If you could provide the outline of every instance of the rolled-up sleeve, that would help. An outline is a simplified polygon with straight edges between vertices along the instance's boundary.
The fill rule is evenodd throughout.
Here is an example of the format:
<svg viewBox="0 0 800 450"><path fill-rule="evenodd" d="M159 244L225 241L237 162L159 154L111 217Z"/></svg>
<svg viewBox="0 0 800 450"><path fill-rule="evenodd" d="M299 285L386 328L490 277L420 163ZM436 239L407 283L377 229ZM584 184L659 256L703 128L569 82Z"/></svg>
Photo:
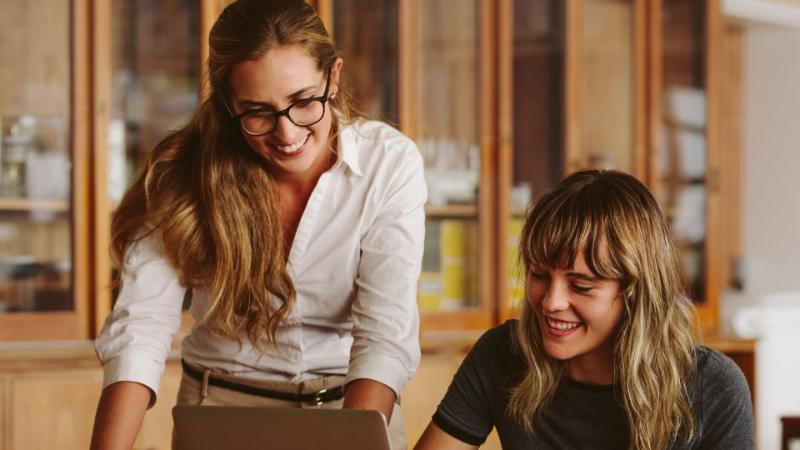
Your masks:
<svg viewBox="0 0 800 450"><path fill-rule="evenodd" d="M392 167L381 206L375 219L361 241L361 257L357 279L357 294L352 308L354 341L351 349L350 364L346 382L362 378L376 380L390 387L398 395L407 381L414 375L420 359L419 336L419 317L416 299L424 242L425 226L424 206L427 194L424 178L422 158L413 143L408 141L401 162Z"/></svg>
<svg viewBox="0 0 800 450"><path fill-rule="evenodd" d="M162 255L156 236L150 236L131 245L125 255L121 277L121 290L113 310L107 319L100 334L95 341L95 350L104 369L103 388L120 381L131 381L143 384L152 390L154 403L172 341L180 325L182 303L186 289L179 283L177 273Z"/></svg>

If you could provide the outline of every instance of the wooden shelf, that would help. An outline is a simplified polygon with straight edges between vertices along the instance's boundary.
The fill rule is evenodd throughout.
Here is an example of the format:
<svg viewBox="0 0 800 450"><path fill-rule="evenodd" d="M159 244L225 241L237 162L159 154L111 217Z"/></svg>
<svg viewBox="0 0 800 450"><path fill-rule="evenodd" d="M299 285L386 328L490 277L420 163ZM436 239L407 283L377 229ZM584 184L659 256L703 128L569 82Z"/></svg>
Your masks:
<svg viewBox="0 0 800 450"><path fill-rule="evenodd" d="M725 336L713 333L704 333L698 343L717 350L724 353L753 353L755 349L756 341L752 339L746 339L733 336Z"/></svg>
<svg viewBox="0 0 800 450"><path fill-rule="evenodd" d="M661 182L666 185L671 186L681 187L692 186L704 186L706 183L706 177L688 177L680 175L663 175L661 178Z"/></svg>
<svg viewBox="0 0 800 450"><path fill-rule="evenodd" d="M438 206L426 205L425 208L426 218L477 218L478 214L478 209L477 205L450 205Z"/></svg>
<svg viewBox="0 0 800 450"><path fill-rule="evenodd" d="M70 207L68 201L64 200L30 199L24 198L0 198L0 211L32 211L39 210L59 212L67 212Z"/></svg>
<svg viewBox="0 0 800 450"><path fill-rule="evenodd" d="M0 342L0 372L9 372L13 371L24 372L33 370L90 367L88 368L99 368L100 364L92 340L58 340L56 341L24 342ZM180 361L180 341L174 341L167 359L168 362Z"/></svg>
<svg viewBox="0 0 800 450"><path fill-rule="evenodd" d="M669 117L665 117L663 123L667 128L680 129L697 133L705 136L707 130L705 126L683 122L673 118Z"/></svg>
<svg viewBox="0 0 800 450"><path fill-rule="evenodd" d="M455 310L435 311L420 311L420 315L421 329L425 331L433 330L450 332L455 331L485 330L494 325L492 315L490 311L483 310L480 306L471 308L467 308Z"/></svg>
<svg viewBox="0 0 800 450"><path fill-rule="evenodd" d="M432 353L444 351L465 351L471 348L478 339L487 330L482 329L478 330L463 330L441 331L422 331L420 337L420 345L423 352L428 353Z"/></svg>
<svg viewBox="0 0 800 450"><path fill-rule="evenodd" d="M478 214L478 207L475 205L454 205L436 206L426 205L425 210L427 218L477 218ZM525 208L512 208L510 212L511 216L515 218L525 218L527 211Z"/></svg>

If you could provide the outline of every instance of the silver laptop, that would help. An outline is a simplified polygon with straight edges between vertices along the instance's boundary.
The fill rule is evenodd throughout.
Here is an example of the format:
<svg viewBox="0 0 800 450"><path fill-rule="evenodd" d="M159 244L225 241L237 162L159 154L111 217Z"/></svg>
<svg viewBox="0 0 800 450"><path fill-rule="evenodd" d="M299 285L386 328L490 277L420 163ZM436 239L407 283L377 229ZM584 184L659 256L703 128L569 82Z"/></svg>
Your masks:
<svg viewBox="0 0 800 450"><path fill-rule="evenodd" d="M251 450L255 449L274 450L390 450L387 428L380 413L376 411L320 409L285 409L254 407L214 406L199 406L181 405L173 408L176 441L178 450Z"/></svg>

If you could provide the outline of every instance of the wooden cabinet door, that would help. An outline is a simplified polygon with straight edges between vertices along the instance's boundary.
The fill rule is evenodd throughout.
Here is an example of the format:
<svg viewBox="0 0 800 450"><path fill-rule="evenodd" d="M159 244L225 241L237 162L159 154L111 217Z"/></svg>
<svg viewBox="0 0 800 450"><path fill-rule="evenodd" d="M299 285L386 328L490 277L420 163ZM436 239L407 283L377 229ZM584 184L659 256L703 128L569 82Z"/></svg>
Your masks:
<svg viewBox="0 0 800 450"><path fill-rule="evenodd" d="M96 408L101 391L103 373L99 369L28 375L16 377L10 380L9 398L7 399L10 449L40 450L63 449L85 449L89 447Z"/></svg>
<svg viewBox="0 0 800 450"><path fill-rule="evenodd" d="M32 0L24 2L0 2L0 60L4 61L0 74L0 184L0 341L79 339L88 337L86 322L89 296L86 281L90 268L86 258L90 242L88 225L84 222L89 207L82 194L88 186L87 170L89 157L85 143L88 125L84 119L86 70L86 1L52 2L44 0Z"/></svg>
<svg viewBox="0 0 800 450"><path fill-rule="evenodd" d="M719 140L721 125L719 112L721 104L720 90L722 22L721 6L719 0L653 0L651 10L651 103L652 151L650 184L670 221L672 233L681 254L684 272L703 327L712 330L716 328L721 291L720 280L722 252L720 238L724 231L720 213L721 170Z"/></svg>
<svg viewBox="0 0 800 450"><path fill-rule="evenodd" d="M455 374L466 354L466 350L462 351L455 349L437 353L429 353L423 354L420 365L414 378L407 384L402 393L402 410L406 426L409 448L412 448L424 431L441 400L444 396ZM484 450L497 450L501 448L497 432L493 430L485 444L480 447Z"/></svg>

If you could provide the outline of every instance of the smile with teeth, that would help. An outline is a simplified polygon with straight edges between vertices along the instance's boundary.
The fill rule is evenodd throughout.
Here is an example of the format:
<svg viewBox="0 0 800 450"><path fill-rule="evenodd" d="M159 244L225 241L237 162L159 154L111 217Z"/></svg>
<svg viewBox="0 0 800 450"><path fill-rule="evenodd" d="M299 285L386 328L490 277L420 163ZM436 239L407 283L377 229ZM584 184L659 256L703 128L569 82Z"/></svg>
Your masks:
<svg viewBox="0 0 800 450"><path fill-rule="evenodd" d="M576 328L582 325L581 323L571 322L566 322L547 317L549 318L546 318L547 324L551 327L561 331L568 331Z"/></svg>
<svg viewBox="0 0 800 450"><path fill-rule="evenodd" d="M310 135L309 133L302 139L295 143L285 146L281 146L276 144L272 146L284 153L292 153L296 151L302 147L307 141Z"/></svg>

